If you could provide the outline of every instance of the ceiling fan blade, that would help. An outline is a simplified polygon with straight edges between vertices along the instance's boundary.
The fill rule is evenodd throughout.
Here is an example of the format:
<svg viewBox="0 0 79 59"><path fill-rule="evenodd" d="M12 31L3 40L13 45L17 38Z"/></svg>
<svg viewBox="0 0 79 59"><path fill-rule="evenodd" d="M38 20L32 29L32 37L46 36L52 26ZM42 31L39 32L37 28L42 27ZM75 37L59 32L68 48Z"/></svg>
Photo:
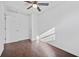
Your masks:
<svg viewBox="0 0 79 59"><path fill-rule="evenodd" d="M42 10L38 7L37 6L38 11L40 11Z"/></svg>
<svg viewBox="0 0 79 59"><path fill-rule="evenodd" d="M38 5L43 6L48 6L50 4L48 3L38 3Z"/></svg>
<svg viewBox="0 0 79 59"><path fill-rule="evenodd" d="M25 1L23 2L32 3L31 1L30 1Z"/></svg>
<svg viewBox="0 0 79 59"><path fill-rule="evenodd" d="M37 4L37 1L33 1L33 4Z"/></svg>
<svg viewBox="0 0 79 59"><path fill-rule="evenodd" d="M26 9L29 9L33 6L31 6Z"/></svg>

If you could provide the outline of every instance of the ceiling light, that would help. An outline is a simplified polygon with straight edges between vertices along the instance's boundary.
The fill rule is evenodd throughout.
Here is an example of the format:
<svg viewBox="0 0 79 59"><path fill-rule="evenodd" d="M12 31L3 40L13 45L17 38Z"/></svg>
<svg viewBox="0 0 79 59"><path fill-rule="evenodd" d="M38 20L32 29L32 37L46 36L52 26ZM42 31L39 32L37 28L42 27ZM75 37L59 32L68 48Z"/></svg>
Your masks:
<svg viewBox="0 0 79 59"><path fill-rule="evenodd" d="M33 4L33 8L37 8L37 4Z"/></svg>

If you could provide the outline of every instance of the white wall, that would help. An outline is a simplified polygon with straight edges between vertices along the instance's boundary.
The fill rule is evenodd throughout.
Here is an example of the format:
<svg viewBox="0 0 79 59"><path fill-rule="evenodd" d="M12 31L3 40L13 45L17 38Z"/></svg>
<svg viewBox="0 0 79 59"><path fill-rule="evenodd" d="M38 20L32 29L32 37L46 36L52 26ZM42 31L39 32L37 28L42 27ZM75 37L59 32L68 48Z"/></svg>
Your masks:
<svg viewBox="0 0 79 59"><path fill-rule="evenodd" d="M71 53L76 55L79 56L79 46L78 48L79 42L79 2L55 2L56 6L53 8L52 6L51 11L49 8L48 12L38 16L39 22L39 32L38 30L39 34L42 33L47 30L53 27L56 27L56 40L55 40L49 43L56 46Z"/></svg>
<svg viewBox="0 0 79 59"><path fill-rule="evenodd" d="M37 33L41 34L56 26L57 24L61 22L61 18L62 16L63 15L59 14L60 13L58 12L62 10L57 10L60 8L56 5L56 2L50 2L48 7L42 7L47 9L43 10L45 11L40 14L39 13L37 17L38 23L39 30L38 28L39 32ZM60 15L60 17L58 16ZM63 12L64 12L64 11L63 10Z"/></svg>
<svg viewBox="0 0 79 59"><path fill-rule="evenodd" d="M4 48L5 37L4 33L5 35L5 28L3 27L5 27L3 23L4 23L4 15L3 17L4 12L4 8L2 2L0 2L0 56Z"/></svg>
<svg viewBox="0 0 79 59"><path fill-rule="evenodd" d="M65 10L64 11L65 16L61 18L63 19L59 25L57 27L56 25L57 38L56 37L57 40L55 42L56 45L59 45L63 50L63 47L65 51L66 50L72 53L73 54L77 55L78 57L79 55L79 46L78 48L79 42L79 2L76 3L78 4L73 4L75 3L68 5L67 3L64 8L68 8ZM62 14L62 16L63 16L63 15Z"/></svg>
<svg viewBox="0 0 79 59"><path fill-rule="evenodd" d="M15 13L7 11L6 16L6 43L14 42L22 40L29 39L30 37L30 30L29 32L30 28L30 22L31 18L30 20L30 15L26 14L28 15L24 15L17 13Z"/></svg>
<svg viewBox="0 0 79 59"><path fill-rule="evenodd" d="M7 2L4 2L5 9L6 17L5 15L6 19L5 22L7 23L4 23L4 24L6 28L6 33L5 31L6 37L6 43L9 43L18 41L27 39L31 38L31 17L29 13L28 14L26 8L25 10L25 5L24 4L26 3L23 2L16 2L18 1L14 2L16 1L13 2L9 1L11 2L5 1ZM28 4L26 4L26 5L27 5Z"/></svg>

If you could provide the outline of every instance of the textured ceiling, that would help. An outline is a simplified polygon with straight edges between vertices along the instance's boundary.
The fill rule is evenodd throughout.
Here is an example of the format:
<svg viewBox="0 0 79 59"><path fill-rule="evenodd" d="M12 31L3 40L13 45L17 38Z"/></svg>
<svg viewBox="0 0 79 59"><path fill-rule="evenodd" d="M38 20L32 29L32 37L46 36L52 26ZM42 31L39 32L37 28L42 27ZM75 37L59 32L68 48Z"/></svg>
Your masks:
<svg viewBox="0 0 79 59"><path fill-rule="evenodd" d="M38 2L49 3L49 6L39 6L41 10L42 8L42 11L40 12L37 11L39 10L32 8L28 10L27 11L27 7L28 7L32 4L25 3L27 2L19 1L6 1L5 4L6 10L10 12L11 10L11 12L15 12L23 14L30 14L35 13L40 14L47 11L48 10L50 10L51 6L53 6L55 4L52 5L52 2L50 1L40 1Z"/></svg>

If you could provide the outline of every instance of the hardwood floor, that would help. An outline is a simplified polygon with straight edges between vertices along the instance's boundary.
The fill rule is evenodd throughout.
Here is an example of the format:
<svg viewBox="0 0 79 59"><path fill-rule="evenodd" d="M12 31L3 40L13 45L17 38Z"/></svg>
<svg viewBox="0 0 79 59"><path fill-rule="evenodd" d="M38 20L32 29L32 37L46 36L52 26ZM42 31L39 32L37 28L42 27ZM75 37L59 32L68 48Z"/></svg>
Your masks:
<svg viewBox="0 0 79 59"><path fill-rule="evenodd" d="M31 42L28 38L27 40L19 41L20 42L9 43L4 45L4 50L1 56L2 57L76 57L76 56L64 51L60 49L55 47L43 42L39 42L38 44L35 42Z"/></svg>

